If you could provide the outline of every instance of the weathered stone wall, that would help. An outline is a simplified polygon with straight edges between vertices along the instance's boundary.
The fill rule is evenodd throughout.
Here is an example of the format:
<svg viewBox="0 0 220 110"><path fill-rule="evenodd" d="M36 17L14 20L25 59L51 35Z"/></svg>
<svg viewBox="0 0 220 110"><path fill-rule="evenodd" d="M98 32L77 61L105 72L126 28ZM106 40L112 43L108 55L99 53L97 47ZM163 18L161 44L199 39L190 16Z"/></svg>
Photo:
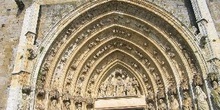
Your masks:
<svg viewBox="0 0 220 110"><path fill-rule="evenodd" d="M210 11L215 24L215 26L218 32L219 38L220 36L220 10L219 12L220 8L220 1L218 0L209 0L209 3L208 1Z"/></svg>
<svg viewBox="0 0 220 110"><path fill-rule="evenodd" d="M0 109L5 109L6 104L8 89L7 89L10 83L10 76L12 71L13 65L13 60L16 53L16 49L21 31L22 23L23 23L24 11L18 16L16 16L18 8L14 0L0 0L1 7L0 8L0 60L0 97L1 95L0 102ZM35 0L43 4L48 4L41 6L39 23L37 32L38 36L38 44L46 36L50 29L66 15L77 8L77 6L81 5L90 0L62 0L62 2L67 2L64 4L55 4L60 2L60 0ZM169 12L181 21L186 26L190 28L194 25L194 18L192 10L190 4L187 0L147 0L149 1L153 1L153 3L163 8ZM209 0L209 5L211 14L216 25L217 30L220 36L220 0ZM32 0L23 0L26 8L31 5Z"/></svg>
<svg viewBox="0 0 220 110"><path fill-rule="evenodd" d="M63 0L64 4L53 4L56 3L60 3L60 2L56 0L53 2L45 0L36 0L37 2L46 4L47 5L42 5L41 8L38 29L37 33L38 35L38 40L40 43L40 40L46 36L52 27L58 23L63 17L69 13L74 10L79 6L87 2L89 0L72 0L74 2L70 2L71 0ZM149 1L158 6L164 9L169 12L173 15L179 20L187 27L190 28L193 26L195 26L194 20L194 16L192 12L194 10L190 9L191 6L189 1L185 0L165 0L147 0L145 1Z"/></svg>
<svg viewBox="0 0 220 110"><path fill-rule="evenodd" d="M53 27L55 25L66 15L72 11L76 9L76 7L86 2L83 0L80 1L82 2L72 2L65 4L58 4L54 5L52 4L46 5L42 5L41 7L39 20L38 24L38 28L37 33L38 41L45 37L48 33Z"/></svg>
<svg viewBox="0 0 220 110"><path fill-rule="evenodd" d="M2 110L5 108L7 99L8 89L10 82L10 78L13 66L13 61L16 51L16 46L18 43L19 37L21 32L22 22L23 24L24 11L17 16L17 13L18 9L16 3L15 4L14 0L0 0L1 7L0 8L0 52L0 96L1 96L0 101L0 109ZM32 0L28 0L24 2L27 8L30 4L31 4Z"/></svg>
<svg viewBox="0 0 220 110"><path fill-rule="evenodd" d="M194 21L194 16L192 12L193 10L191 9L191 5L189 0L149 0L147 1L152 1L152 3L153 3L164 9L174 16L180 21L187 27L190 28L195 25L193 19Z"/></svg>

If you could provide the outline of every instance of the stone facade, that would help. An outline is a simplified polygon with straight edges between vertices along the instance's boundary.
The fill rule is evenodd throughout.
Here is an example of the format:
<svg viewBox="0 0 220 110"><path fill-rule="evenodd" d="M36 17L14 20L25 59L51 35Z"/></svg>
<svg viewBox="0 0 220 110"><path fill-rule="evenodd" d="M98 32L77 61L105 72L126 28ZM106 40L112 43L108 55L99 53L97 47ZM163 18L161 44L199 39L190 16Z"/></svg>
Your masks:
<svg viewBox="0 0 220 110"><path fill-rule="evenodd" d="M0 60L0 95L3 95L0 106L0 109L6 109L6 104L8 110L19 108L27 109L27 107L38 109L44 108L49 109L56 109L56 107L64 109L72 108L79 109L85 109L86 107L100 109L112 107L112 106L102 104L108 102L114 104L117 108L147 108L150 104L152 108L170 108L174 109L171 102L183 104L180 108L189 107L187 104L191 100L196 103L194 99L207 97L209 99L206 103L208 108L212 109L216 107L215 102L211 101L212 93L216 91L211 86L213 82L219 80L210 76L219 71L219 58L218 47L220 44L218 35L220 31L219 18L220 2L217 0L204 1L206 0L191 0L192 4L188 1L180 0L149 0L155 12L161 14L160 12L166 13L154 21L148 18L142 18L141 11L139 15L134 15L156 26L149 26L152 33L147 36L153 39L143 43L146 39L135 33L118 27L107 30L108 34L102 33L85 43L89 49L82 47L78 54L74 52L77 45L69 45L66 41L76 27L72 27L68 24L80 25L89 21L86 17L95 19L96 15L83 15L83 10L90 10L89 6L99 7L94 4L99 1L93 1L91 4L86 0L75 1L71 0L37 0L32 3L32 1L24 1L26 11L25 10L18 14L17 6L13 0L9 1L4 0L0 2L3 4L0 22L0 47L1 45L0 58L4 60ZM103 17L104 22L100 21L91 22L88 28L84 27L81 32L75 33L78 37L73 37L71 42L77 44L83 42L83 37L90 36L88 30L96 32L100 27L119 21L119 25L127 26L128 23L134 32L137 27L141 33L147 35L149 30L143 26L144 22L136 21L116 13L109 17L109 22L106 16L107 22ZM108 86L106 85L107 81L110 76L103 74L111 74L115 77L110 82L118 82L118 84L112 84L115 88L115 93L107 92ZM108 64L106 64L100 60L100 64L96 63L96 59L102 59L103 56L116 48L120 50L108 58L104 59ZM130 87L128 83L124 84L130 78L132 83L135 78L138 83L133 83L131 89L125 89L124 92L119 92L123 86ZM185 55L180 55L182 47L174 46L186 44L187 49ZM122 10L119 6L118 12L126 12L133 16L132 11L124 10L122 4ZM121 106L108 100L108 98L113 99L118 99L118 103L125 103ZM211 15L209 19L207 16L206 3L209 7ZM56 53L57 45L62 50L66 54ZM173 40L166 40L171 43L166 44L163 36L168 36ZM66 59L72 59L72 62L67 62L70 67L65 67L66 63ZM184 83L184 73L188 74L185 87ZM141 103L135 103L130 107L125 102L132 104L132 100ZM172 90L171 86L175 88L181 86L181 90ZM166 26L167 30L160 27L162 23ZM72 50L70 48L74 49L72 58L69 54ZM118 68L124 72L114 73ZM118 36L123 36L114 40L112 36ZM67 76L61 75L62 68ZM173 26L168 26L165 21L170 22ZM203 36L208 43L203 44ZM32 101L30 105L24 105L30 100ZM151 92L154 98L147 97ZM176 37L183 40L175 42ZM82 58L83 64L76 60ZM57 61L49 62L52 57ZM158 102L151 105L153 99ZM185 58L188 53L191 59ZM71 91L64 88L71 88L75 91ZM63 85L58 84L59 81L63 81ZM190 91L189 89L194 89L199 92ZM107 43L108 40L117 44ZM149 45L161 44L154 47ZM87 60L83 60L84 53ZM181 65L187 66L185 68L179 67ZM190 99L187 94L195 98ZM101 80L95 83L96 78ZM172 74L176 72L180 73L178 75ZM109 39L101 36L109 36ZM47 44L51 44L50 50ZM173 93L167 93L168 89ZM158 16L151 13L155 18ZM206 95L201 96L198 92ZM170 19L161 18L165 16ZM193 64L188 66L187 62ZM109 71L107 68L109 64L113 66L109 66ZM176 84L170 85L172 81ZM49 100L42 98L46 96ZM215 21L212 26L212 19ZM143 50L148 47L150 50ZM148 56L144 61L143 57ZM191 107L198 107L192 104ZM203 25L206 21L208 25ZM161 29L166 33L161 33ZM178 30L176 32L168 30ZM97 47L97 51L92 49ZM87 59L86 51L89 55ZM92 70L97 71L92 74ZM45 83L45 87L40 85ZM100 98L99 93L103 93ZM85 77L89 74L90 78ZM105 87L101 88L102 83ZM164 107L165 102L168 106ZM201 13L197 10L203 10ZM165 63L170 66L164 66ZM124 97L130 97L125 100ZM185 35L192 38L184 37ZM169 94L173 95L172 99ZM145 9L150 13L149 9ZM165 20L163 23L159 21ZM66 47L62 45L62 41ZM47 64L51 64L48 68ZM146 4L146 7L151 5ZM76 23L81 21L81 24ZM5 103L8 99L8 104ZM158 9L154 7L161 7ZM131 38L135 36L138 38ZM132 53L128 54L130 50ZM36 103L34 106L33 101ZM165 10L159 10L160 8ZM108 72L102 72L103 70Z"/></svg>

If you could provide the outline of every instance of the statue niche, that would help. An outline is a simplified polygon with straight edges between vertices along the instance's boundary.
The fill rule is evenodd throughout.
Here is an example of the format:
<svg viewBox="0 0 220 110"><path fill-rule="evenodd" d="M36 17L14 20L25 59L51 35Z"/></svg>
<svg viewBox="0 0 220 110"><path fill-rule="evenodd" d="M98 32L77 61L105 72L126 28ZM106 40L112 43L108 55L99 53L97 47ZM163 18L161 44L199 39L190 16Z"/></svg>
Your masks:
<svg viewBox="0 0 220 110"><path fill-rule="evenodd" d="M100 85L98 92L98 96L99 98L110 97L118 97L135 96L139 96L141 94L140 90L140 86L136 78L134 77L132 77L127 74L128 72L125 71L121 69L115 69Z"/></svg>

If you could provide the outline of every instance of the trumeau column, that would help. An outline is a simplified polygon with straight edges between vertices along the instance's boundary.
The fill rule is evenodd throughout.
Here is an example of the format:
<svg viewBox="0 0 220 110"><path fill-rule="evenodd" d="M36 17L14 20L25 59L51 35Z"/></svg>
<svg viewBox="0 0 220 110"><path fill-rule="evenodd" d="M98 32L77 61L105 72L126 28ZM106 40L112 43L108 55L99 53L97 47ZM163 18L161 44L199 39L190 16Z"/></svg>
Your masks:
<svg viewBox="0 0 220 110"><path fill-rule="evenodd" d="M12 74L10 89L9 93L9 97L7 103L7 110L16 110L18 109L25 110L29 108L28 106L29 96L31 89L29 85L30 75L33 65L33 61L36 56L34 53L35 48L34 43L36 35L37 24L39 15L40 5L33 3L30 7L26 9L25 15L24 17L22 29L19 42L17 49L17 53L14 64L14 68Z"/></svg>

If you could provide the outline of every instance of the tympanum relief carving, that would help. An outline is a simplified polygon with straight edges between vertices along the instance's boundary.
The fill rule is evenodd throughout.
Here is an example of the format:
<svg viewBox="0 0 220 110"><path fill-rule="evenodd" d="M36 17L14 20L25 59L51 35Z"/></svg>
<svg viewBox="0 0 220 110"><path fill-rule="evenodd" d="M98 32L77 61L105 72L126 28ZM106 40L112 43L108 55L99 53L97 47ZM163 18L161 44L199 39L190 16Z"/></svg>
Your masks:
<svg viewBox="0 0 220 110"><path fill-rule="evenodd" d="M141 95L140 86L136 78L134 77L129 76L124 70L120 69L114 69L116 70L111 73L110 74L105 81L102 82L99 88L99 93L98 97L102 98L107 97L118 97L133 96L137 96Z"/></svg>

